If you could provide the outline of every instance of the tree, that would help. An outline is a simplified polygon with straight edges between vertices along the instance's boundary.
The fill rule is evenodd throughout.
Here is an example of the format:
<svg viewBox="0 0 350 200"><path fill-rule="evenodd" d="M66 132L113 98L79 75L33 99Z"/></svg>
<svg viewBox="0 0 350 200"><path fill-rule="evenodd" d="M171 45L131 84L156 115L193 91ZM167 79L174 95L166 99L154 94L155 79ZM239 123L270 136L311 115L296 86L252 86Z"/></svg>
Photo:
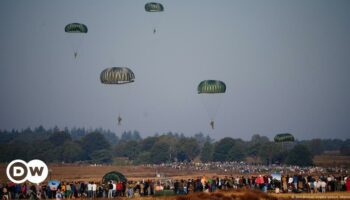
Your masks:
<svg viewBox="0 0 350 200"><path fill-rule="evenodd" d="M227 161L228 159L228 151L229 153L231 149L235 144L235 140L231 138L227 137L222 139L221 139L215 146L213 154L213 161Z"/></svg>
<svg viewBox="0 0 350 200"><path fill-rule="evenodd" d="M91 161L91 162L100 164L103 163L111 163L112 161L112 154L110 150L106 149L100 149L93 151L90 155L89 153L89 157Z"/></svg>
<svg viewBox="0 0 350 200"><path fill-rule="evenodd" d="M261 136L258 134L256 134L252 136L251 141L252 144L261 144L268 143L269 141L269 139L265 136Z"/></svg>
<svg viewBox="0 0 350 200"><path fill-rule="evenodd" d="M204 143L200 156L200 160L203 162L208 162L213 160L213 152L214 148L212 144L208 141Z"/></svg>
<svg viewBox="0 0 350 200"><path fill-rule="evenodd" d="M246 155L250 156L254 158L257 158L259 153L262 146L262 144L260 143L252 144L250 141L249 146L246 150Z"/></svg>
<svg viewBox="0 0 350 200"><path fill-rule="evenodd" d="M178 161L186 161L184 160L190 161L194 160L194 159L200 152L199 146L195 138L181 138L178 142L176 146L176 149L177 153L176 153Z"/></svg>
<svg viewBox="0 0 350 200"><path fill-rule="evenodd" d="M349 156L350 154L350 139L347 139L340 148L340 153L343 155Z"/></svg>
<svg viewBox="0 0 350 200"><path fill-rule="evenodd" d="M45 128L41 125L40 126L34 129L34 132L41 134L46 132Z"/></svg>
<svg viewBox="0 0 350 200"><path fill-rule="evenodd" d="M123 132L122 137L121 135L121 140L124 141L140 141L142 139L138 131L132 131L134 132L129 131L127 132Z"/></svg>
<svg viewBox="0 0 350 200"><path fill-rule="evenodd" d="M244 149L242 145L238 145L236 142L236 144L232 146L232 147L229 151L227 156L227 160L230 161L240 161L244 160L245 156L244 152L243 148Z"/></svg>
<svg viewBox="0 0 350 200"><path fill-rule="evenodd" d="M80 160L82 160L82 155L83 151L82 148L79 143L71 141L66 141L63 146L63 153L62 157L63 161L70 163L73 162Z"/></svg>
<svg viewBox="0 0 350 200"><path fill-rule="evenodd" d="M143 151L150 151L153 146L157 141L157 137L148 137L146 138L140 142L140 150Z"/></svg>
<svg viewBox="0 0 350 200"><path fill-rule="evenodd" d="M113 133L103 133L103 135L110 144L113 145L117 144L119 142L119 138Z"/></svg>
<svg viewBox="0 0 350 200"><path fill-rule="evenodd" d="M110 149L110 145L103 135L97 132L93 132L84 136L81 140L81 145L84 151L86 156L90 155L93 152L97 150L106 149Z"/></svg>
<svg viewBox="0 0 350 200"><path fill-rule="evenodd" d="M324 149L322 144L322 140L320 139L312 139L311 141L307 141L305 146L307 146L307 147L313 156L315 155L319 155L323 153Z"/></svg>
<svg viewBox="0 0 350 200"><path fill-rule="evenodd" d="M288 154L286 160L286 164L291 165L305 166L309 166L313 165L312 155L308 148L306 146L302 145L298 144L300 145L296 145Z"/></svg>
<svg viewBox="0 0 350 200"><path fill-rule="evenodd" d="M212 142L212 140L209 135L205 136L204 135L204 134L200 132L201 133L196 133L194 136L194 137L196 140L200 148L203 148L204 145L207 141Z"/></svg>
<svg viewBox="0 0 350 200"><path fill-rule="evenodd" d="M149 152L140 152L142 153L138 154L137 158L135 159L135 163L138 164L148 164L150 163L152 159L151 157L151 153Z"/></svg>
<svg viewBox="0 0 350 200"><path fill-rule="evenodd" d="M117 144L114 150L116 156L123 157L127 157L131 160L134 160L140 152L140 150L138 142L134 141L128 141L126 142L124 141L118 144Z"/></svg>
<svg viewBox="0 0 350 200"><path fill-rule="evenodd" d="M56 145L52 144L49 140L37 140L25 146L27 146L26 148L27 154L29 158L35 158L43 160L47 162L58 162L62 161L62 157L63 147L62 145Z"/></svg>
<svg viewBox="0 0 350 200"><path fill-rule="evenodd" d="M262 161L262 162L266 161L264 162L268 165L273 163L277 161L280 153L281 153L281 146L278 144L274 142L267 142L269 143L264 143L259 150L259 152L258 154Z"/></svg>
<svg viewBox="0 0 350 200"><path fill-rule="evenodd" d="M170 148L169 144L168 144L164 142L157 142L152 148L150 152L151 156L151 162L157 164L163 163L168 161L170 157Z"/></svg>
<svg viewBox="0 0 350 200"><path fill-rule="evenodd" d="M71 136L73 140L79 140L83 137L88 134L86 130L84 129L86 128L79 128L73 127L70 131Z"/></svg>
<svg viewBox="0 0 350 200"><path fill-rule="evenodd" d="M69 133L61 131L57 132L54 132L48 139L50 143L56 146L63 145L65 141L70 141L72 140L70 135L69 134Z"/></svg>
<svg viewBox="0 0 350 200"><path fill-rule="evenodd" d="M180 137L176 136L176 134L171 134L167 133L169 134L159 136L157 139L157 143L163 143L167 144L168 148L169 148L168 153L168 157L167 161L173 161L177 154L177 148L176 146Z"/></svg>

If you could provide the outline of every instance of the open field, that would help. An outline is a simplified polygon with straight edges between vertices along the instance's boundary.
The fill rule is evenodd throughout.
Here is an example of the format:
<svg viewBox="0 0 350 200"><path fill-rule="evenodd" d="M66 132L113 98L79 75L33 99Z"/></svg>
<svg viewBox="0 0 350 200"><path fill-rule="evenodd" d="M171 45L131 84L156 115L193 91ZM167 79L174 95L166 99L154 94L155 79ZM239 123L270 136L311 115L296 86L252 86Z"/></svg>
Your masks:
<svg viewBox="0 0 350 200"><path fill-rule="evenodd" d="M105 173L112 171L118 171L124 174L127 178L131 180L154 179L156 178L156 173L162 174L166 177L175 178L192 178L205 175L209 177L213 176L217 176L228 175L221 172L207 171L197 171L185 170L187 171L163 167L139 166L124 166L106 165L98 166L83 164L85 165L61 164L49 164L49 174L48 179L54 179L70 181L100 181ZM7 181L6 172L6 164L0 164L0 181Z"/></svg>
<svg viewBox="0 0 350 200"><path fill-rule="evenodd" d="M337 154L321 154L323 155L318 155L313 158L314 164L318 166L327 167L331 166L334 167L342 167L349 168L350 166L350 156L344 156Z"/></svg>
<svg viewBox="0 0 350 200"><path fill-rule="evenodd" d="M231 176L242 175L240 174L233 174L229 171L226 172L222 170L205 170L183 169L182 170L168 167L156 166L148 165L150 166L134 165L100 165L78 164L49 164L49 174L47 180L51 179L55 179L65 181L95 181L100 182L104 174L113 171L119 171L125 175L127 179L132 180L152 179L156 179L157 172L162 177L176 179L185 179L201 177L204 175L208 177L219 176ZM6 168L7 164L1 163L0 166L0 182L7 181L6 172ZM345 157L346 156L342 156L343 162L350 162L350 157L347 161ZM321 157L322 162L326 162L325 156ZM257 174L250 174L253 175L259 175Z"/></svg>

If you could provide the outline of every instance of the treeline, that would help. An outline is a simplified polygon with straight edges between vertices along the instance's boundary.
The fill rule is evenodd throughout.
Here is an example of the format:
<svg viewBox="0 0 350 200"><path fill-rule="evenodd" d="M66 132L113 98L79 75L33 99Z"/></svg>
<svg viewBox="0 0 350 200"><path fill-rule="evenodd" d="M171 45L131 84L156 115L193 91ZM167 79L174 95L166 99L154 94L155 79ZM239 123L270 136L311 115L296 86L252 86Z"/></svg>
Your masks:
<svg viewBox="0 0 350 200"><path fill-rule="evenodd" d="M287 164L305 166L313 165L312 158L316 155L321 154L325 151L338 151L344 155L350 155L350 139L345 140L333 139L318 139L298 141L291 143L278 143L271 141L267 137L258 135L253 135L250 141L245 141L228 137L215 141L211 138L200 133L190 137L175 133L157 134L150 137L142 138L137 131L124 132L121 137L116 136L112 131L100 129L68 128L61 130L56 127L47 130L41 126L34 129L28 128L20 131L16 130L8 131L4 130L0 132L0 162L7 162L17 159L30 160L35 158L44 160L46 162L64 162L68 163L77 162L100 163L112 163L118 158L125 158L129 163L140 164L147 163L152 163L156 164L176 161L180 162L193 161L193 160L205 162L216 161L246 161L258 164Z"/></svg>

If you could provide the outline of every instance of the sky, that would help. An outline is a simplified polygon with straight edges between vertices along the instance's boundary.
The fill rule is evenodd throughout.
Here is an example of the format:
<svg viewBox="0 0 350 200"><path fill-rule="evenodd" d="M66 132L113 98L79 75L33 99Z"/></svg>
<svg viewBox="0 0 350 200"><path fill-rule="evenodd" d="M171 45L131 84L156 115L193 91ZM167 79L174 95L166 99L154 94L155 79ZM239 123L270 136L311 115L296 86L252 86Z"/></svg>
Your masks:
<svg viewBox="0 0 350 200"><path fill-rule="evenodd" d="M59 127L77 127L109 129L119 135L126 130L138 130L143 137L171 131L191 135L201 132L214 138L232 137L248 140L256 133L272 138L279 133L290 132L299 140L317 138L349 138L350 128L350 20L350 1L332 0L240 0L182 0L156 1L164 5L164 12L148 14L143 7L147 1L139 0L63 0L57 1L35 0L2 0L0 6L0 129L22 129L42 125L46 128ZM129 67L136 76L134 83L121 85L103 85L99 78L101 71L109 67ZM225 81L227 89L225 94L215 97L207 103L206 96L197 94L197 87L200 82L209 79ZM79 37L64 33L64 26L74 22L84 23L88 28L88 33ZM209 123L212 118L215 122L215 130L211 129ZM122 126L117 125L118 114L122 117ZM74 48L79 52L76 60L73 55Z"/></svg>

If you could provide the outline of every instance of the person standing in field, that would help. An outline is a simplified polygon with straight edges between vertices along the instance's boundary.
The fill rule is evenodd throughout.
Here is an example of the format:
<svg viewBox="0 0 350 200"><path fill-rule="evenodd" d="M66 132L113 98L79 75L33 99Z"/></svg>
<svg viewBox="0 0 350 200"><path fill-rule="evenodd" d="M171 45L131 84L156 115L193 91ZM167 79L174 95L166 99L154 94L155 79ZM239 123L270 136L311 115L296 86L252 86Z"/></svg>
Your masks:
<svg viewBox="0 0 350 200"><path fill-rule="evenodd" d="M86 186L84 182L80 182L79 185L80 185L79 188L79 194L80 192L79 197L84 197L85 196L86 198L85 192L86 194Z"/></svg>
<svg viewBox="0 0 350 200"><path fill-rule="evenodd" d="M55 197L56 197L56 200L62 200L63 199L63 195L60 189L57 189Z"/></svg>
<svg viewBox="0 0 350 200"><path fill-rule="evenodd" d="M6 186L4 185L2 189L2 199L6 200L11 199L10 196L10 195Z"/></svg>
<svg viewBox="0 0 350 200"><path fill-rule="evenodd" d="M345 183L346 187L346 191L350 192L350 178L348 177L346 177L346 182L345 180L346 185Z"/></svg>
<svg viewBox="0 0 350 200"><path fill-rule="evenodd" d="M112 198L113 196L113 185L111 181L110 181L108 185L108 198Z"/></svg>
<svg viewBox="0 0 350 200"><path fill-rule="evenodd" d="M118 181L117 185L116 186L116 192L117 190L116 196L123 196L122 192L123 194L123 185L121 181Z"/></svg>
<svg viewBox="0 0 350 200"><path fill-rule="evenodd" d="M282 190L283 192L287 192L287 180L286 176L283 175L281 179L282 179Z"/></svg>
<svg viewBox="0 0 350 200"><path fill-rule="evenodd" d="M66 185L66 196L65 194L66 198L71 198L72 192L71 186L68 182Z"/></svg>
<svg viewBox="0 0 350 200"><path fill-rule="evenodd" d="M133 181L129 181L127 184L128 191L127 192L127 196L128 198L132 198L133 196L133 190L134 186Z"/></svg>
<svg viewBox="0 0 350 200"><path fill-rule="evenodd" d="M87 186L88 194L88 198L91 198L92 196L92 184L90 181Z"/></svg>
<svg viewBox="0 0 350 200"><path fill-rule="evenodd" d="M97 186L95 182L92 182L92 198L96 198L96 196Z"/></svg>
<svg viewBox="0 0 350 200"><path fill-rule="evenodd" d="M75 197L76 199L77 195L77 191L76 184L73 182L71 182L71 190L72 192L71 197Z"/></svg>
<svg viewBox="0 0 350 200"><path fill-rule="evenodd" d="M143 180L140 184L140 195L143 196L144 196L144 185L145 181Z"/></svg>

